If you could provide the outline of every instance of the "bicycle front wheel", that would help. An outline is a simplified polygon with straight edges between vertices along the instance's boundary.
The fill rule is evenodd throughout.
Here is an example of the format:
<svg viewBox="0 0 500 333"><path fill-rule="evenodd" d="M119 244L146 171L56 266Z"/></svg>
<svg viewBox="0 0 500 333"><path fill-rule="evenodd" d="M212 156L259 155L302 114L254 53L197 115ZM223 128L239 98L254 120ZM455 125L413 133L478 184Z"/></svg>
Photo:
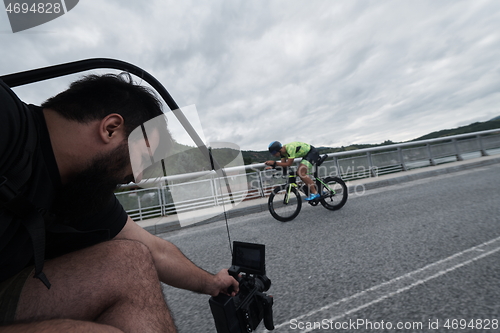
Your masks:
<svg viewBox="0 0 500 333"><path fill-rule="evenodd" d="M300 195L296 188L292 187L289 185L283 185L275 188L269 197L268 202L268 208L272 216L276 219L282 222L287 222L293 220L299 213L301 209L302 203Z"/></svg>
<svg viewBox="0 0 500 333"><path fill-rule="evenodd" d="M343 207L347 200L348 196L348 192L347 187L344 181L337 177L328 177L324 179L324 184L322 187L322 198L320 201L322 205L326 208L330 210L337 210Z"/></svg>

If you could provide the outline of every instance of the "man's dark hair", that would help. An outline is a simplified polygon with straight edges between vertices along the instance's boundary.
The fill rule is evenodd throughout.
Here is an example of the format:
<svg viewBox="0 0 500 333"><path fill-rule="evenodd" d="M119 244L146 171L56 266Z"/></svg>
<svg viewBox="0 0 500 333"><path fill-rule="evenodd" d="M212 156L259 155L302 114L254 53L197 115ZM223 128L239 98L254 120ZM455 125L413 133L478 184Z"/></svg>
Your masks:
<svg viewBox="0 0 500 333"><path fill-rule="evenodd" d="M135 84L129 73L123 73L119 75L110 74L100 75L88 75L77 81L73 82L67 90L55 96L50 98L41 105L44 108L49 108L54 110L67 119L85 123L90 121L99 120L112 113L120 114L124 119L125 130L127 136L139 125L157 116L162 114L162 104L151 89Z"/></svg>

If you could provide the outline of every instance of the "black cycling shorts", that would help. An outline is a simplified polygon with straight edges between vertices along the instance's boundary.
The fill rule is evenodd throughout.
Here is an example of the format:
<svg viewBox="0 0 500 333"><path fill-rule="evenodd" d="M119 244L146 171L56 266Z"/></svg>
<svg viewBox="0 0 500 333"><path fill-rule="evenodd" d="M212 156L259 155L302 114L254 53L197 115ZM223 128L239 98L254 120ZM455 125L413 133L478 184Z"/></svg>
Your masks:
<svg viewBox="0 0 500 333"><path fill-rule="evenodd" d="M309 152L305 155L300 163L305 165L309 168L313 168L311 167L318 161L320 157L319 152L315 147L311 145L310 148Z"/></svg>

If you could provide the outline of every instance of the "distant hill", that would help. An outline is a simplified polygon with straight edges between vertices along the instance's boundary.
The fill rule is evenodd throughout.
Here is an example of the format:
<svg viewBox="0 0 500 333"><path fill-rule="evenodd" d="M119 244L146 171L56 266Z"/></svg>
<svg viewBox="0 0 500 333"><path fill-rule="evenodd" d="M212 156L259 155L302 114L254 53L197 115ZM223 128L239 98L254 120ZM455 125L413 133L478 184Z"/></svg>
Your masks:
<svg viewBox="0 0 500 333"><path fill-rule="evenodd" d="M267 160L269 160L273 159L269 152L267 151L242 151L242 155L244 160L245 165L251 164L254 163L262 163L266 161Z"/></svg>
<svg viewBox="0 0 500 333"><path fill-rule="evenodd" d="M483 122L478 122L452 129L441 130L439 131L433 132L410 141L414 141L423 140L437 138L461 134L481 131L493 129L500 128L500 116L489 121Z"/></svg>
<svg viewBox="0 0 500 333"><path fill-rule="evenodd" d="M430 139L443 137L480 131L499 128L500 130L500 116L499 116L485 122L478 122L456 128L436 131L409 141L414 141ZM360 149L388 145L396 143L389 140L387 140L379 144L356 144L344 147L330 148L332 147L319 147L320 153L330 153ZM266 151L242 151L245 164L260 163L274 158Z"/></svg>

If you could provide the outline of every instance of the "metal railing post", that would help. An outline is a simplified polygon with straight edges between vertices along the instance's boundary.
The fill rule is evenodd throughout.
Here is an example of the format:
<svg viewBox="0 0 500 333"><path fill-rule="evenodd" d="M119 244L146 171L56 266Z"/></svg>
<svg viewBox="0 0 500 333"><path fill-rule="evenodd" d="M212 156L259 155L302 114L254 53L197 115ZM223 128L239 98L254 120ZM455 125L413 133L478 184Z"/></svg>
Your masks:
<svg viewBox="0 0 500 333"><path fill-rule="evenodd" d="M338 162L338 158L334 156L333 158L334 166L336 171L336 175L333 176L338 176L340 177L342 173L340 169L339 163Z"/></svg>
<svg viewBox="0 0 500 333"><path fill-rule="evenodd" d="M457 140L456 139L452 139L453 144L455 149L456 157L457 161L463 161L463 159L460 153Z"/></svg>
<svg viewBox="0 0 500 333"><path fill-rule="evenodd" d="M488 156L488 154L485 150L483 146L483 144L482 140L481 135L477 134L479 135L476 136L478 141L478 146L480 150L481 154L481 156Z"/></svg>
<svg viewBox="0 0 500 333"><path fill-rule="evenodd" d="M377 175L376 176L375 167L374 169L373 164L371 152L367 152L367 155L369 167L369 171L370 177L376 177Z"/></svg>
<svg viewBox="0 0 500 333"><path fill-rule="evenodd" d="M210 183L211 185L212 195L214 199L214 204L215 206L219 206L219 203L217 190L217 186L215 177L211 177L211 181Z"/></svg>
<svg viewBox="0 0 500 333"><path fill-rule="evenodd" d="M138 207L139 211L139 219L142 220L143 220L141 201L140 203L140 196L138 192L137 194Z"/></svg>
<svg viewBox="0 0 500 333"><path fill-rule="evenodd" d="M432 152L430 147L430 143L428 143L426 144L429 160L431 166L435 166L436 164L432 156Z"/></svg>
<svg viewBox="0 0 500 333"><path fill-rule="evenodd" d="M260 194L261 197L265 197L264 187L263 182L261 175L261 172L263 171L257 171L258 179Z"/></svg>
<svg viewBox="0 0 500 333"><path fill-rule="evenodd" d="M400 147L397 148L399 158L400 160L400 164L402 168L403 171L407 171L407 169L406 165L404 161L404 157L402 148Z"/></svg>
<svg viewBox="0 0 500 333"><path fill-rule="evenodd" d="M157 188L158 197L158 201L160 208L160 216L164 216L164 212L163 197L162 193L163 191L161 190L161 186L160 184Z"/></svg>

